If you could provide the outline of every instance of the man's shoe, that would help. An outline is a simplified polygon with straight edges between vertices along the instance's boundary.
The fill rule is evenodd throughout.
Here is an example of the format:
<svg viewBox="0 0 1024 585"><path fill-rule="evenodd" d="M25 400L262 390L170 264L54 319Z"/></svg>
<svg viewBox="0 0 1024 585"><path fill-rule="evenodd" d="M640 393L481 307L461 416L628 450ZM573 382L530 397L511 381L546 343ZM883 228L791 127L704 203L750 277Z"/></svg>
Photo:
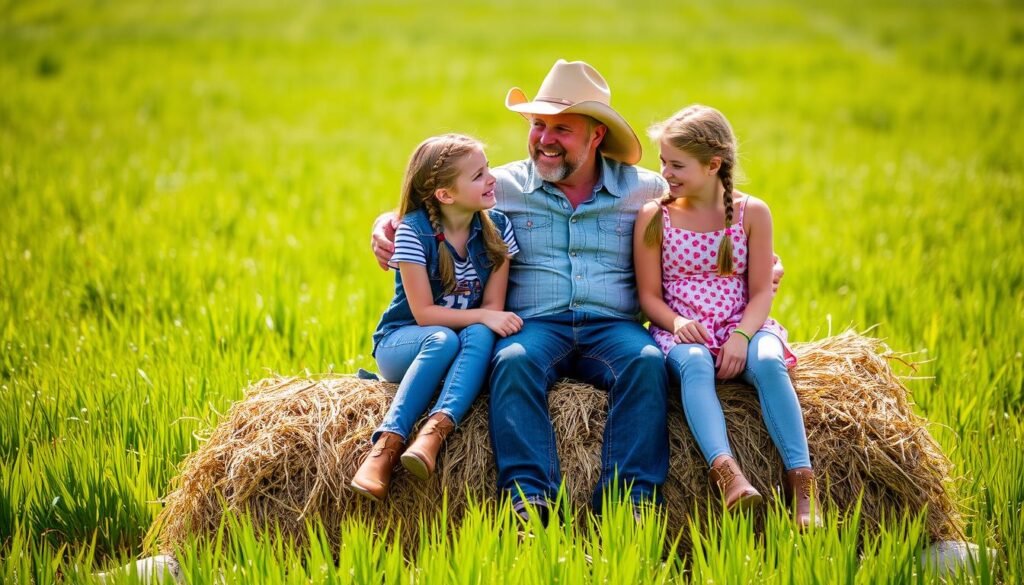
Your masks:
<svg viewBox="0 0 1024 585"><path fill-rule="evenodd" d="M786 472L784 487L784 495L793 507L794 521L800 530L812 527L821 527L823 523L820 508L817 499L817 486L813 470L809 468L797 468Z"/></svg>
<svg viewBox="0 0 1024 585"><path fill-rule="evenodd" d="M724 498L726 508L732 510L750 509L761 504L762 496L749 482L744 476L735 459L727 455L721 455L713 461L709 475L711 480Z"/></svg>
<svg viewBox="0 0 1024 585"><path fill-rule="evenodd" d="M455 427L454 422L446 415L442 413L436 413L430 417L420 430L415 439L401 457L401 464L416 477L422 480L428 479L434 472L436 465L436 458L445 439Z"/></svg>
<svg viewBox="0 0 1024 585"><path fill-rule="evenodd" d="M388 432L383 432L374 444L370 452L360 466L350 483L351 488L357 492L375 501L380 502L385 498L388 492L394 467L398 459L398 454L405 444L400 435Z"/></svg>
<svg viewBox="0 0 1024 585"><path fill-rule="evenodd" d="M546 500L538 497L514 501L513 510L519 519L524 524L529 525L531 516L534 516L538 518L542 526L547 526L550 520L550 507Z"/></svg>

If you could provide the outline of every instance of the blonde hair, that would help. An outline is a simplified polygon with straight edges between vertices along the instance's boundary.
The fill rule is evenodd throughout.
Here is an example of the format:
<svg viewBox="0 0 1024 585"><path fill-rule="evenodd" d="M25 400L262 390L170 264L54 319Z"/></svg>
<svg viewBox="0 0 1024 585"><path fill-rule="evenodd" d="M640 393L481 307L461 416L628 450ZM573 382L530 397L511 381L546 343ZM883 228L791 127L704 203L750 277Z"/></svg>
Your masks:
<svg viewBox="0 0 1024 585"><path fill-rule="evenodd" d="M432 228L438 239L439 269L445 294L453 293L456 286L453 255L440 237L443 233L441 204L435 196L437 189L451 188L455 185L459 171L457 163L475 149L483 149L483 144L474 138L458 134L445 134L426 139L415 149L408 164L404 178L398 215L399 220L414 210L422 209L426 211ZM499 268L506 261L508 252L507 245L487 212L476 212L481 225L485 249L493 270Z"/></svg>
<svg viewBox="0 0 1024 585"><path fill-rule="evenodd" d="M689 154L706 166L714 156L720 157L721 163L717 175L724 188L725 220L726 230L732 224L733 210L734 176L737 158L737 145L731 126L722 113L711 107L700 105L693 105L681 110L666 120L650 127L647 134L655 141L667 140L673 147ZM659 207L645 231L644 243L652 247L661 247L663 235L663 214L662 207L671 201L671 196L667 193L658 200ZM733 274L732 241L727 232L722 238L718 252L718 274L723 275Z"/></svg>

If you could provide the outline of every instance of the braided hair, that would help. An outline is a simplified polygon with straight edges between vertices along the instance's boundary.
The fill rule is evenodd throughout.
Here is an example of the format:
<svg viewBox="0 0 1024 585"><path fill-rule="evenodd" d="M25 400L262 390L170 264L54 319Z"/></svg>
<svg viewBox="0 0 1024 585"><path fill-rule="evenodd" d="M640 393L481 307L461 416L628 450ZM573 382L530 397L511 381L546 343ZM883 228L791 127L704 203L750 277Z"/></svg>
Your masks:
<svg viewBox="0 0 1024 585"><path fill-rule="evenodd" d="M672 146L689 154L706 166L714 156L722 160L716 174L723 187L723 200L725 208L725 231L717 253L719 275L733 274L733 252L732 239L728 231L733 219L734 177L737 159L736 141L730 125L724 116L717 110L708 106L694 105L681 110L666 120L651 127L648 133L651 138L658 141L667 140ZM658 200L659 207L644 233L644 244L653 247L661 247L663 227L663 206L672 200L667 193Z"/></svg>
<svg viewBox="0 0 1024 585"><path fill-rule="evenodd" d="M445 294L451 294L456 288L454 260L450 247L444 244L441 204L435 196L437 190L449 188L455 185L459 171L457 163L475 149L483 149L483 144L474 138L458 134L446 134L426 139L415 150L410 158L404 178L398 215L399 219L415 210L424 209L438 242L439 270ZM507 260L507 245L487 212L476 212L481 225L485 249L492 269L497 269Z"/></svg>

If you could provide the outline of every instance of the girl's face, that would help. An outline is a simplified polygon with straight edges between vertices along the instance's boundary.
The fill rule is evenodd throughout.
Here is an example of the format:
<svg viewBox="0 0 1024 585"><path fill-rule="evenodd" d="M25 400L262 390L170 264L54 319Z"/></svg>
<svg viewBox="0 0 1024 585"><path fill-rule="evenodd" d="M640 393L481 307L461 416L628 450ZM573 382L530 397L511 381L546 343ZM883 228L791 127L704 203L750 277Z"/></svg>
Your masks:
<svg viewBox="0 0 1024 585"><path fill-rule="evenodd" d="M685 151L675 147L666 140L660 140L660 154L661 174L668 183L669 187L669 192L674 199L704 194L711 191L717 182L717 177L709 164L705 164Z"/></svg>
<svg viewBox="0 0 1024 585"><path fill-rule="evenodd" d="M474 212L489 209L495 206L496 202L494 189L496 181L490 171L487 159L482 149L474 148L454 164L459 171L454 185L445 190L448 196L442 199L442 202L466 211Z"/></svg>

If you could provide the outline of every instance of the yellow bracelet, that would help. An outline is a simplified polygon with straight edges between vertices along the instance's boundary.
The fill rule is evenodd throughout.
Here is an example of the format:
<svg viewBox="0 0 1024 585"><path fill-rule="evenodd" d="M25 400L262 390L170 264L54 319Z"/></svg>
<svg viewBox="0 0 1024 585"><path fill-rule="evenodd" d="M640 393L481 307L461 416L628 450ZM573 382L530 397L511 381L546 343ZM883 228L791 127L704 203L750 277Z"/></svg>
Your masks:
<svg viewBox="0 0 1024 585"><path fill-rule="evenodd" d="M747 340L749 345L752 340L751 336L746 333L740 329L736 328L732 331L739 334Z"/></svg>

